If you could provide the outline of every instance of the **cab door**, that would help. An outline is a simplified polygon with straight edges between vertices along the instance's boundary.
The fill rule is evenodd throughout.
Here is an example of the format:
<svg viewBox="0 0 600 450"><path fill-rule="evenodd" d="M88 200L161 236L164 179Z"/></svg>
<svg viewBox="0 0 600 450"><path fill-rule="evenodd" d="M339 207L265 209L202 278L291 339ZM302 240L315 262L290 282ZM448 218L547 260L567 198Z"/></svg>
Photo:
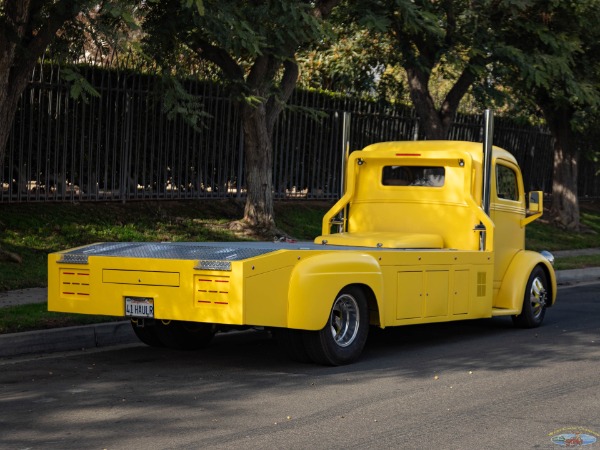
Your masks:
<svg viewBox="0 0 600 450"><path fill-rule="evenodd" d="M520 170L513 162L497 158L494 162L494 168L492 178L491 201L491 217L495 225L494 240L495 259L494 276L494 291L497 292L506 271L516 253L525 248L525 228L520 222L525 218L526 208L524 189Z"/></svg>

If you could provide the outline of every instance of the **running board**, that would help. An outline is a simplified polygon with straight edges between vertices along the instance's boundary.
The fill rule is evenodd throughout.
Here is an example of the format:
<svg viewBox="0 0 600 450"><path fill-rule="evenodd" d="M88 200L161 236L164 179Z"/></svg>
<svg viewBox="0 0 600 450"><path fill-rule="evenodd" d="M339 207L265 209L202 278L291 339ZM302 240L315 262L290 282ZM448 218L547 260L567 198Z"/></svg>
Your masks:
<svg viewBox="0 0 600 450"><path fill-rule="evenodd" d="M498 308L492 308L492 317L502 316L506 316L519 315L522 311L514 309Z"/></svg>

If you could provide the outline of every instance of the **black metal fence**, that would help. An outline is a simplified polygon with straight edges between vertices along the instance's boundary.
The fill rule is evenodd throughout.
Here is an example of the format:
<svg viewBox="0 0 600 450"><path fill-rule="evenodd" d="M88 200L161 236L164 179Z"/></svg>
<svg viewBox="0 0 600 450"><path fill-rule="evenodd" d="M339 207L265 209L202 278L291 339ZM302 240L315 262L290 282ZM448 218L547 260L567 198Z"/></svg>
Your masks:
<svg viewBox="0 0 600 450"><path fill-rule="evenodd" d="M81 70L101 96L75 101L69 96L69 84L63 80L58 65L41 64L35 72L19 106L4 161L0 161L0 202L49 201L88 201L240 197L244 195L243 142L239 116L226 91L216 83L185 81L185 87L198 98L207 115L196 130L180 117L168 119L163 103L160 79L147 71L106 69L91 66ZM343 112L352 112L350 147L356 150L376 141L422 139L414 111L403 107L297 90L279 121L274 135L274 193L276 198L333 199L339 197L341 164ZM506 119L496 118L494 143L514 153L523 169L527 189L551 190L552 166L552 139L545 129L518 125ZM477 116L458 116L452 128L451 139L481 141L482 119ZM600 188L593 164L582 164L580 171L580 195L600 196Z"/></svg>

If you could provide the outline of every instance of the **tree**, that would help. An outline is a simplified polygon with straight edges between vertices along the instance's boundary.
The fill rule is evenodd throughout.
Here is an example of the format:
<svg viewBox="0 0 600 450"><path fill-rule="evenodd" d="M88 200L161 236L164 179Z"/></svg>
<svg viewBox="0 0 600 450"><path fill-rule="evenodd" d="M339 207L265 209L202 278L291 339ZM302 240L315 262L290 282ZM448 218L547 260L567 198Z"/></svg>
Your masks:
<svg viewBox="0 0 600 450"><path fill-rule="evenodd" d="M1 0L0 5L0 118L0 161L4 161L6 144L8 139L19 99L26 87L34 67L40 57L61 28L69 21L73 21L83 10L87 9L92 2L85 0L66 2L23 0Z"/></svg>
<svg viewBox="0 0 600 450"><path fill-rule="evenodd" d="M19 100L39 59L50 45L60 43L57 47L67 53L72 52L83 39L91 40L103 37L119 28L123 24L134 25L130 12L137 2L124 0L109 0L102 2L95 0L74 0L66 1L44 0L0 0L0 119L0 161L4 161L7 142Z"/></svg>
<svg viewBox="0 0 600 450"><path fill-rule="evenodd" d="M300 48L324 37L326 26L325 20L339 0L302 1L286 0L254 0L238 1L204 0L201 9L190 0L168 0L150 3L150 11L143 27L148 34L145 40L147 53L153 56L165 67L173 67L182 53L190 53L217 66L232 90L232 97L241 114L244 142L247 194L243 222L250 227L270 231L275 225L273 212L272 175L273 154L272 139L275 123L296 85L299 72L295 54Z"/></svg>
<svg viewBox="0 0 600 450"><path fill-rule="evenodd" d="M302 87L343 93L353 95L360 95L381 96L381 86L387 63L386 55L391 54L389 41L383 36L376 35L365 27L359 27L357 23L350 21L345 13L338 13L343 8L339 8L331 14L332 31L328 37L299 52L298 59L301 71L299 83ZM401 89L401 85L395 84L395 89Z"/></svg>
<svg viewBox="0 0 600 450"><path fill-rule="evenodd" d="M5 161L6 147L20 98L24 91L35 66L50 44L59 40L67 43L79 40L86 28L94 36L101 30L110 29L99 25L95 30L92 24L101 25L99 19L107 17L106 25L117 26L123 18L129 19L124 4L136 2L105 1L100 7L97 0L76 0L66 1L44 0L0 0L0 162ZM20 258L16 255L0 249L0 257L19 262ZM79 87L86 85L79 78L75 77ZM64 48L68 51L72 50L68 45Z"/></svg>
<svg viewBox="0 0 600 450"><path fill-rule="evenodd" d="M511 39L507 39L499 50L505 63L497 72L504 73L504 80L516 90L522 102L528 103L530 108L541 112L554 138L554 158L551 215L560 226L575 231L580 229L580 218L577 187L579 162L581 157L578 136L595 128L598 118L597 110L600 105L600 31L596 25L600 19L600 4L595 0L582 0L575 2L550 2L539 0L524 2L520 13L523 20L518 21L512 29Z"/></svg>
<svg viewBox="0 0 600 450"><path fill-rule="evenodd" d="M83 10L87 9L92 2L85 0L69 2L55 2L51 0L40 1L28 0L1 0L0 5L0 162L4 161L6 146L19 100L26 87L34 67L40 57L61 28L69 21L73 21ZM20 263L20 257L10 252L0 249L0 259L6 259Z"/></svg>
<svg viewBox="0 0 600 450"><path fill-rule="evenodd" d="M463 0L444 0L435 2L424 0L380 0L356 2L349 10L359 22L391 43L385 63L402 66L405 71L409 93L427 139L446 139L460 103L463 98L476 81L484 84L486 68L493 55L489 50L493 36L490 32L490 1L474 2ZM448 88L437 105L433 95L432 76L436 72L450 82Z"/></svg>

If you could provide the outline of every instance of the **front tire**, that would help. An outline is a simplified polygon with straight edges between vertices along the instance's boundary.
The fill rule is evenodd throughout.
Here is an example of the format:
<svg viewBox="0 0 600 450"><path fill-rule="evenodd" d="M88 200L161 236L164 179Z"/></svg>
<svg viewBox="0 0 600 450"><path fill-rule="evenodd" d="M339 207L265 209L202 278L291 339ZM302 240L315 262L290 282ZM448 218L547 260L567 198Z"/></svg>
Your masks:
<svg viewBox="0 0 600 450"><path fill-rule="evenodd" d="M526 328L532 328L539 327L542 323L544 319L547 306L547 300L550 292L546 273L540 266L536 266L531 273L528 281L526 287L521 314L512 317L514 324L519 327Z"/></svg>
<svg viewBox="0 0 600 450"><path fill-rule="evenodd" d="M309 331L304 333L304 342L308 353L313 361L320 364L336 366L350 363L356 360L361 354L367 339L369 328L369 314L366 296L359 286L346 286L337 296L334 302L327 322L324 328L318 331Z"/></svg>

